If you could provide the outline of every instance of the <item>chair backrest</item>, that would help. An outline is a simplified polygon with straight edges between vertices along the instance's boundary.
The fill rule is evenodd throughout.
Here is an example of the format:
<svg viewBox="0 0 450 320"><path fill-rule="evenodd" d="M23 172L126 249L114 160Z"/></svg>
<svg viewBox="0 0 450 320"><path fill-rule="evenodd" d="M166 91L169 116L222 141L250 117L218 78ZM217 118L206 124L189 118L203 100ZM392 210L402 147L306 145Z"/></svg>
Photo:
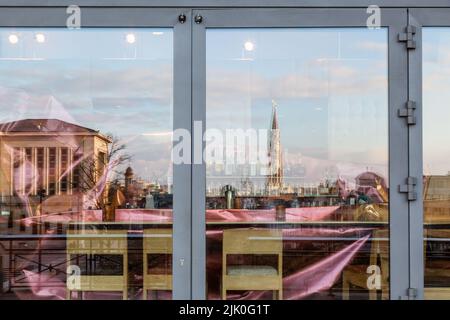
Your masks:
<svg viewBox="0 0 450 320"><path fill-rule="evenodd" d="M389 229L381 229L379 230L375 230L372 235L371 251L370 262L372 265L376 265L378 257L380 257L381 264L382 266L389 262Z"/></svg>
<svg viewBox="0 0 450 320"><path fill-rule="evenodd" d="M143 249L145 254L171 254L173 251L173 233L172 229L145 229L143 232Z"/></svg>
<svg viewBox="0 0 450 320"><path fill-rule="evenodd" d="M276 229L252 229L249 228L245 229L229 229L223 231L223 255L230 254L271 254L282 255L282 230Z"/></svg>
<svg viewBox="0 0 450 320"><path fill-rule="evenodd" d="M80 230L67 230L67 252L71 254L121 254L126 255L128 251L127 240L127 230L105 230L84 229Z"/></svg>
<svg viewBox="0 0 450 320"><path fill-rule="evenodd" d="M450 237L450 229L425 229L424 232L424 237L429 238L427 237L436 238L444 238L449 239Z"/></svg>
<svg viewBox="0 0 450 320"><path fill-rule="evenodd" d="M427 246L427 238L437 238L450 239L450 229L424 229L423 235L424 239L424 244L423 242L424 247L423 252L424 250L423 256L424 254L424 261L426 260Z"/></svg>
<svg viewBox="0 0 450 320"><path fill-rule="evenodd" d="M441 199L443 200L436 199L434 200L428 199L424 201L424 222L429 223L440 223L447 224L450 220L450 199Z"/></svg>

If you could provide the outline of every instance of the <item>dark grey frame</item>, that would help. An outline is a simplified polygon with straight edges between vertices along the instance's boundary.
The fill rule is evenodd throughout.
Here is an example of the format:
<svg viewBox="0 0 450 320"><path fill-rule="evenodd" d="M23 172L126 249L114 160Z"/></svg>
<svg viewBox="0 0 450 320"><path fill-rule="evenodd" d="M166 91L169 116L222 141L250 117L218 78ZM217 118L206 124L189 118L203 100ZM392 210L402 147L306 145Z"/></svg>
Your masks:
<svg viewBox="0 0 450 320"><path fill-rule="evenodd" d="M389 137L390 233L390 299L405 299L410 287L408 202L406 197L398 192L398 185L404 184L408 173L408 127L404 119L397 117L397 110L403 106L408 98L408 67L407 50L405 44L398 42L398 34L402 32L407 24L407 9L382 9L382 27L388 27L389 55ZM203 17L202 23L193 25L193 121L202 121L204 131L206 107L206 75L205 70L206 28L287 27L366 27L367 14L365 9L348 8L344 9L245 9L241 9L201 9L193 11L193 17L199 15ZM206 288L205 283L206 268L205 245L205 199L206 181L205 165L193 165L192 192L192 231L194 235L192 245L192 299L205 299Z"/></svg>
<svg viewBox="0 0 450 320"><path fill-rule="evenodd" d="M171 7L182 8L243 8L247 7L258 8L279 8L283 7L324 8L336 8L340 7L345 8L353 7L366 8L370 5L376 5L386 8L418 8L422 7L433 8L440 8L450 7L450 2L447 0L276 0L179 0L80 0L75 1L69 0L17 0L13 1L5 0L0 0L0 7L43 6L60 6L77 5L85 7L154 7L167 8Z"/></svg>
<svg viewBox="0 0 450 320"><path fill-rule="evenodd" d="M191 28L191 10L171 8L166 9L118 8L83 8L81 15L81 28L98 27L169 27L173 28L174 39L173 92L174 109L173 114L173 127L187 129L190 133L191 125ZM174 197L173 207L174 213L173 236L173 299L190 299L191 293L191 166L187 164L173 166L173 191ZM0 8L0 27L60 27L65 28L68 15L65 7L45 7L27 8ZM183 25L177 20L180 14L186 14L186 21Z"/></svg>

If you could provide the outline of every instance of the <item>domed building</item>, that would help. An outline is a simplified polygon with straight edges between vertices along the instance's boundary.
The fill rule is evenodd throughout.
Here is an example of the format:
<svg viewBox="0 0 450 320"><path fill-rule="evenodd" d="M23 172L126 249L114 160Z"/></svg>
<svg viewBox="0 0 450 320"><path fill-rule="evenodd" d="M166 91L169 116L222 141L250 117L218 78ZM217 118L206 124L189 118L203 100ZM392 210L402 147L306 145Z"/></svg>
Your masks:
<svg viewBox="0 0 450 320"><path fill-rule="evenodd" d="M358 193L364 194L368 196L375 202L388 202L388 188L385 179L380 175L374 172L366 171L357 176L355 179L356 184Z"/></svg>

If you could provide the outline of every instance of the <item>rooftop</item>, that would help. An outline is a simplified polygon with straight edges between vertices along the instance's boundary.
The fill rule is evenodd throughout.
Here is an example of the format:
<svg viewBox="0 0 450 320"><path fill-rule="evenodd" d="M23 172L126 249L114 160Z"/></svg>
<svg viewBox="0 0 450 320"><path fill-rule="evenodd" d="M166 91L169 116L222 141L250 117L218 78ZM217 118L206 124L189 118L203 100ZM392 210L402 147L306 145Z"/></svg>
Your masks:
<svg viewBox="0 0 450 320"><path fill-rule="evenodd" d="M97 135L110 142L110 139L104 135L100 134L98 130L94 130L89 128L57 119L25 119L3 123L0 124L0 133L38 133L36 132L45 133L81 133L92 134Z"/></svg>
<svg viewBox="0 0 450 320"><path fill-rule="evenodd" d="M22 119L24 120L19 120L0 124L0 132L81 132L98 133L98 131L84 127L61 120L57 119Z"/></svg>

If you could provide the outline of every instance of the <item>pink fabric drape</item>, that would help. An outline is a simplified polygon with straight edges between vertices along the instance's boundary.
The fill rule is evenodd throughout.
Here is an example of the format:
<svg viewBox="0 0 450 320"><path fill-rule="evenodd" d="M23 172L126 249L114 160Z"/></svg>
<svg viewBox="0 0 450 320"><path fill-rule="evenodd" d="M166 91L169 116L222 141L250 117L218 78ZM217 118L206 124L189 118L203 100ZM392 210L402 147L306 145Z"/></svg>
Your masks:
<svg viewBox="0 0 450 320"><path fill-rule="evenodd" d="M323 257L290 273L284 275L283 283L284 289L284 299L303 299L315 293L329 289L338 281L342 272L371 236L371 228L344 227L336 228L314 227L304 227L300 226L283 230L283 242L284 248L290 249L293 244L310 245L319 241L340 242L339 249L333 252L323 253ZM49 275L45 273L38 274L27 270L24 264L23 270L26 281L31 290L28 294L17 290L18 297L24 299L65 299L65 274ZM215 299L219 298L218 282L221 272L221 250L210 250L221 246L223 231L219 230L207 230L207 273L210 291L209 298ZM207 210L206 215L207 221L224 222L224 226L236 228L231 222L247 222L274 221L275 210ZM116 213L116 221L121 222L169 222L173 219L171 210L147 209L118 209ZM288 208L286 214L286 222L318 221L325 220L340 207L303 208ZM47 222L61 222L76 218L85 221L101 221L101 212L95 211L87 211L77 215L57 215L44 217ZM57 241L43 238L40 250L60 248L60 256L53 254L51 260L65 259L65 240ZM254 299L271 298L270 292L262 292L250 291L239 295L230 295L229 299ZM120 297L120 293L116 294L94 293L87 293L85 297L95 299ZM220 229L220 223L214 226Z"/></svg>

